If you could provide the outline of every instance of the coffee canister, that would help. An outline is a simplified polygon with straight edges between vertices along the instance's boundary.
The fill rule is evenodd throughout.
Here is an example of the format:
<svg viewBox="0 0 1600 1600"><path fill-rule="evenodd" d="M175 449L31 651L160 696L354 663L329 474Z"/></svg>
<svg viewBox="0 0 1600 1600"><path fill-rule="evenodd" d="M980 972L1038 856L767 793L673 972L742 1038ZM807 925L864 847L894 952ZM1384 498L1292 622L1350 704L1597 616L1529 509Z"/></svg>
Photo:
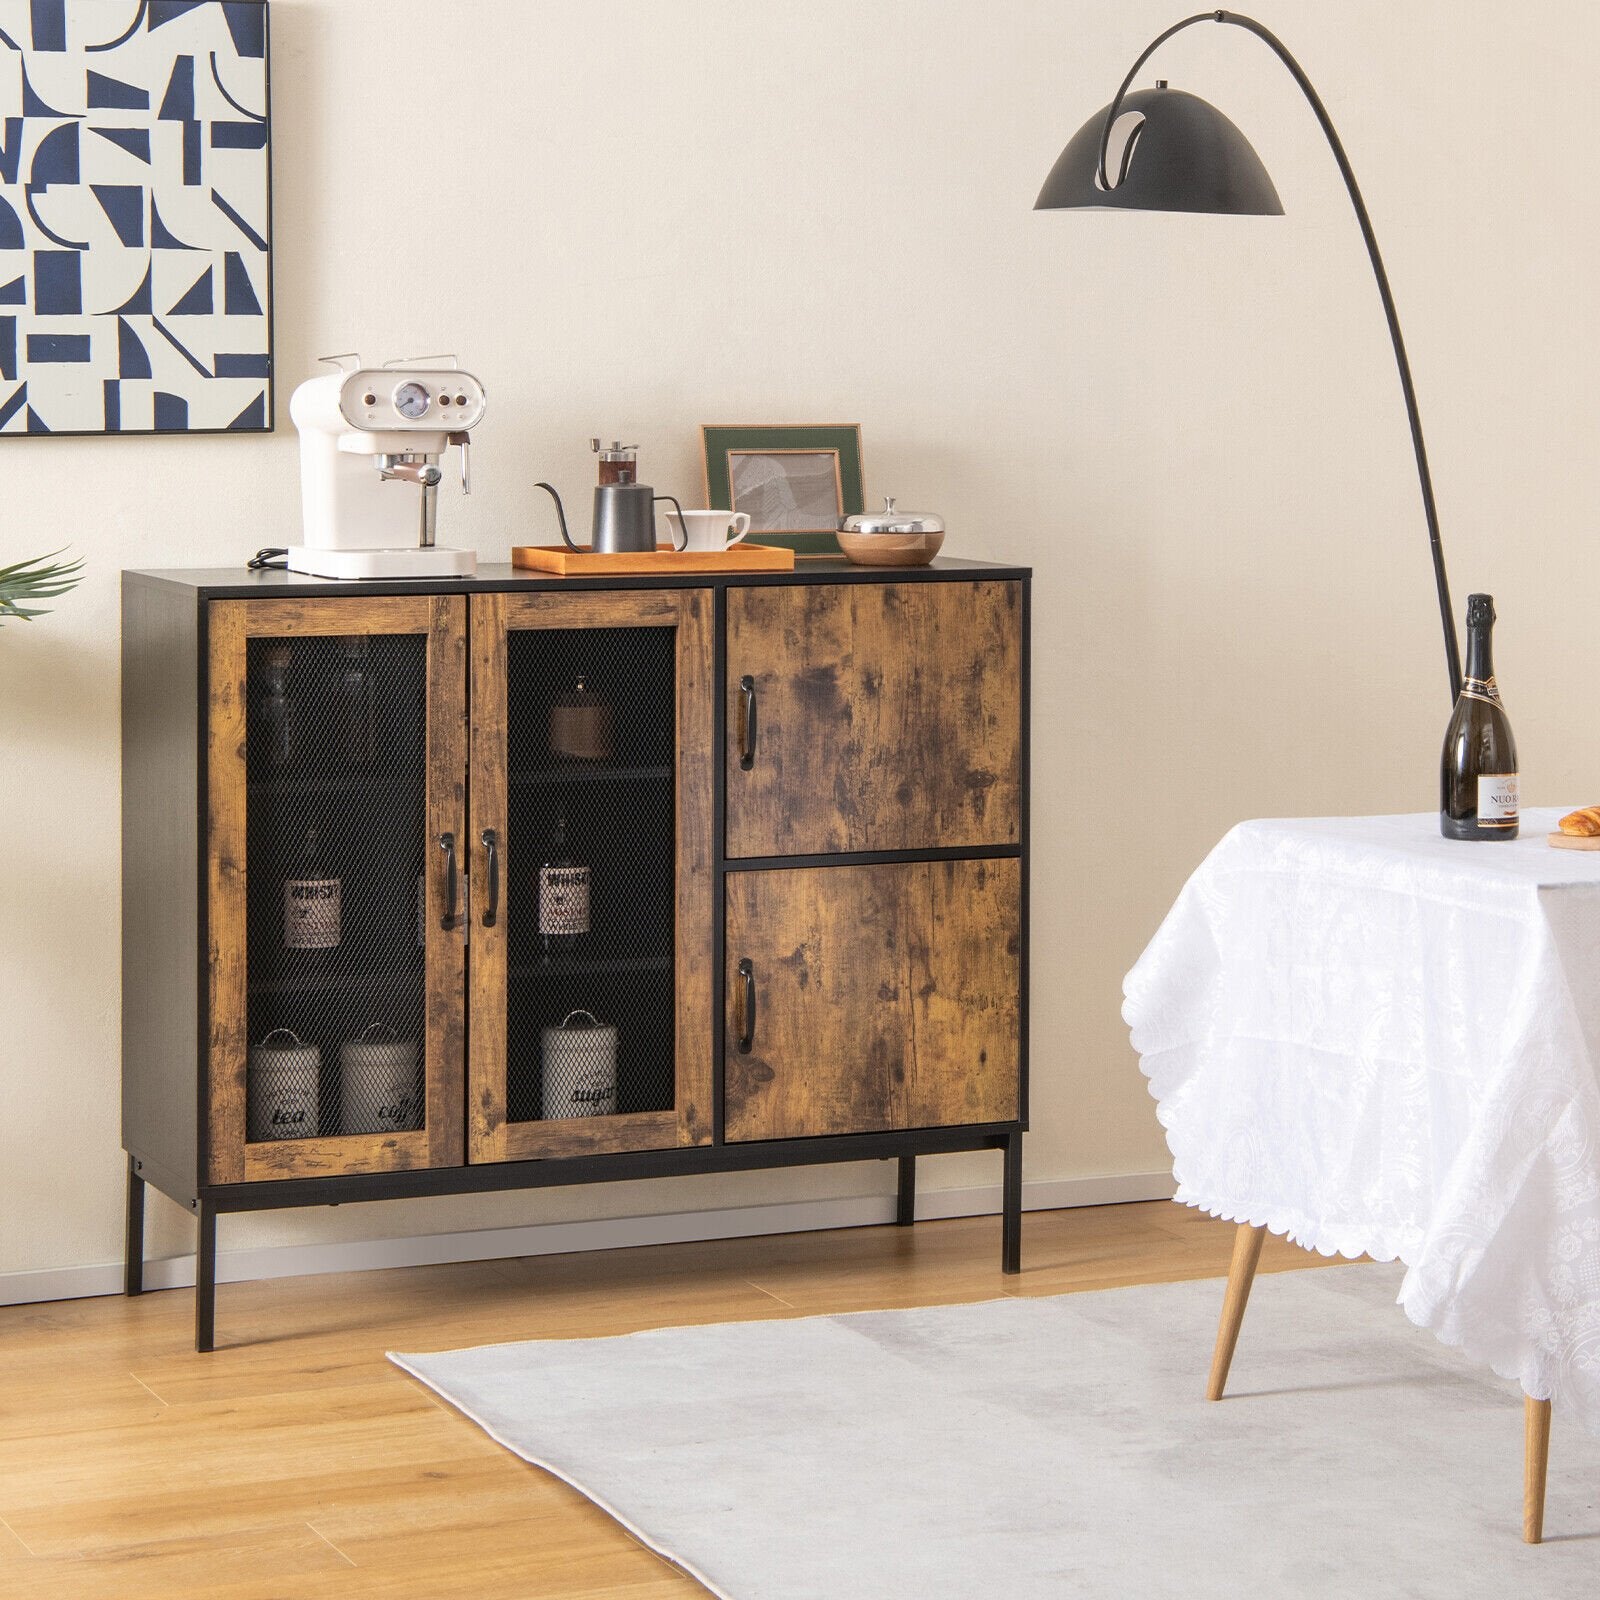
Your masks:
<svg viewBox="0 0 1600 1600"><path fill-rule="evenodd" d="M551 706L549 717L549 747L552 755L560 760L599 761L611 759L614 745L614 718L612 705L588 688L585 677L578 676L574 688L557 696Z"/></svg>
<svg viewBox="0 0 1600 1600"><path fill-rule="evenodd" d="M406 1132L422 1127L423 1118L422 1086L416 1041L401 1038L388 1025L373 1023L357 1038L340 1045L341 1134Z"/></svg>
<svg viewBox="0 0 1600 1600"><path fill-rule="evenodd" d="M574 1009L557 1025L542 1028L542 1053L541 1114L544 1119L610 1115L616 1111L618 1029L613 1025L600 1023L591 1012Z"/></svg>
<svg viewBox="0 0 1600 1600"><path fill-rule="evenodd" d="M247 1140L255 1142L317 1136L319 1129L320 1050L316 1045L304 1043L288 1028L277 1028L249 1052L247 1079Z"/></svg>

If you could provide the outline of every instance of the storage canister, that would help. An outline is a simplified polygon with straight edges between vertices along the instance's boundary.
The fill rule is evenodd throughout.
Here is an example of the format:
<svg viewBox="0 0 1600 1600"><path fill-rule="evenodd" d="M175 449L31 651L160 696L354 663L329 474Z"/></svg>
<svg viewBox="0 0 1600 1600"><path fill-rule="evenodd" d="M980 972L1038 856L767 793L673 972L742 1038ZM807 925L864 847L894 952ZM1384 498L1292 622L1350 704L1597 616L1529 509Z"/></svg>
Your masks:
<svg viewBox="0 0 1600 1600"><path fill-rule="evenodd" d="M400 1038L391 1027L373 1022L357 1039L345 1041L340 1047L341 1114L340 1129L341 1134L384 1133L412 1131L423 1126L422 1087L416 1041Z"/></svg>
<svg viewBox="0 0 1600 1600"><path fill-rule="evenodd" d="M317 1136L319 1129L320 1050L316 1045L304 1043L287 1027L272 1030L249 1054L247 1081L247 1140L254 1142Z"/></svg>
<svg viewBox="0 0 1600 1600"><path fill-rule="evenodd" d="M556 1026L545 1026L542 1031L541 1117L548 1119L615 1114L616 1108L618 1031L614 1025L600 1023L591 1012L574 1009Z"/></svg>
<svg viewBox="0 0 1600 1600"><path fill-rule="evenodd" d="M557 696L551 706L549 718L549 747L552 755L560 760L601 761L610 759L613 752L614 715L611 704L589 689L585 677L578 676L574 688Z"/></svg>

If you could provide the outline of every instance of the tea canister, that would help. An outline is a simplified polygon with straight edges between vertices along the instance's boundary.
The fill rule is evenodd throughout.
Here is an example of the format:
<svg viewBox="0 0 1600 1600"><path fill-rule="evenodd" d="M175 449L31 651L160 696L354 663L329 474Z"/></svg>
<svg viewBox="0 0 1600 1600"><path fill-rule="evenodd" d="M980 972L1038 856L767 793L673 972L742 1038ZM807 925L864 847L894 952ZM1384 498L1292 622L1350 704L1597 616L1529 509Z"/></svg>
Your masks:
<svg viewBox="0 0 1600 1600"><path fill-rule="evenodd" d="M320 1048L303 1042L288 1028L273 1029L249 1053L247 1077L247 1140L255 1142L317 1136L319 1128Z"/></svg>
<svg viewBox="0 0 1600 1600"><path fill-rule="evenodd" d="M618 1029L613 1025L600 1023L592 1013L574 1009L557 1025L542 1028L541 1116L545 1119L610 1115L616 1111Z"/></svg>
<svg viewBox="0 0 1600 1600"><path fill-rule="evenodd" d="M614 746L614 716L611 704L588 688L585 676L578 676L574 688L557 696L552 703L549 716L549 749L554 758L565 760L598 761L610 759Z"/></svg>
<svg viewBox="0 0 1600 1600"><path fill-rule="evenodd" d="M386 1024L371 1023L358 1038L340 1045L340 1074L341 1096L340 1133L347 1134L404 1132L421 1128L423 1120L422 1086L416 1041L401 1038Z"/></svg>

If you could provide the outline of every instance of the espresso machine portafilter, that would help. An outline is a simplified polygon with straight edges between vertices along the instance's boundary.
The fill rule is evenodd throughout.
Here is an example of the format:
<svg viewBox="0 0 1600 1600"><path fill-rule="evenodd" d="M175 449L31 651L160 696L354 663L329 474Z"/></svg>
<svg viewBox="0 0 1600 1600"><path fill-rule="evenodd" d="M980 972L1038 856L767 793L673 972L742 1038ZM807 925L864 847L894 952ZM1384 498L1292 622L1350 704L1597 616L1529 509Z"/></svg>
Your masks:
<svg viewBox="0 0 1600 1600"><path fill-rule="evenodd" d="M300 436L304 543L287 550L289 570L328 578L357 579L432 578L473 574L476 552L437 544L438 492L443 476L440 459L451 446L459 447L461 491L470 493L469 435L484 414L485 396L479 380L458 368L453 357L424 358L367 369L356 354L322 358L339 369L301 383L291 398L290 412Z"/></svg>

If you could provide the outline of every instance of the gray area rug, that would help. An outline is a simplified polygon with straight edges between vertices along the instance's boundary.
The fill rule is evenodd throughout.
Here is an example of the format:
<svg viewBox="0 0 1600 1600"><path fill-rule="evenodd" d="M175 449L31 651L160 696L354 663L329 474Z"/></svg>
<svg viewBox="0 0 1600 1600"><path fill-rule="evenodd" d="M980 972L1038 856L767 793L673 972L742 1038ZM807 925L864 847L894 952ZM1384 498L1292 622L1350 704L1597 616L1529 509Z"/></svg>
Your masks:
<svg viewBox="0 0 1600 1600"><path fill-rule="evenodd" d="M1223 1287L1218 1280L879 1313L677 1328L585 1341L536 1341L392 1358L520 1456L568 1480L650 1545L729 1600L994 1600L1386 1597L1592 1599L1600 1582L1600 1440L1554 1424L1545 1546L1521 1544L1521 1395L1410 1325L1394 1304L1401 1268L1364 1265L1262 1276L1252 1295L1227 1400L1214 1406L1201 1399Z"/></svg>

